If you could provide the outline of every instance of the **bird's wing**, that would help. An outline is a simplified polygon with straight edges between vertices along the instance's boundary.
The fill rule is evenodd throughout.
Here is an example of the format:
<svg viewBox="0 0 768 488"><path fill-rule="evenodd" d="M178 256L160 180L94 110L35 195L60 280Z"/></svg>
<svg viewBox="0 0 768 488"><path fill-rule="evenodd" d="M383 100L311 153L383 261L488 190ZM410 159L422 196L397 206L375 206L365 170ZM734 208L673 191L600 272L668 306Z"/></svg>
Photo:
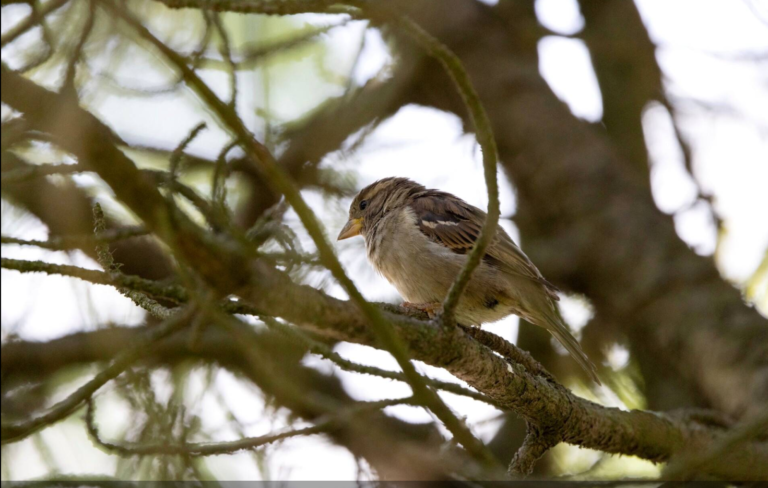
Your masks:
<svg viewBox="0 0 768 488"><path fill-rule="evenodd" d="M410 208L414 212L419 230L429 239L446 247L457 254L467 254L472 248L480 233L486 218L486 213L479 209L450 194L433 190L429 190L413 195L409 203ZM528 278L541 284L552 298L557 300L557 288L546 280L531 261L506 233L500 226L482 259L489 265L510 273Z"/></svg>

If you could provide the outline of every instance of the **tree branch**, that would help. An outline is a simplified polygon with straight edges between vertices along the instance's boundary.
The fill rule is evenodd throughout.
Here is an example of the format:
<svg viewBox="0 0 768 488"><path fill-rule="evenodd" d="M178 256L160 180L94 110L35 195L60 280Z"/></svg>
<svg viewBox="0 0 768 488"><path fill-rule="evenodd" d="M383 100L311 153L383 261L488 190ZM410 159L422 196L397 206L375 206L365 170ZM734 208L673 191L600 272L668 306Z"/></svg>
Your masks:
<svg viewBox="0 0 768 488"><path fill-rule="evenodd" d="M83 268L75 266L54 264L41 261L18 260L10 258L2 258L0 267L25 273L35 273L40 272L77 278L91 283L126 288L135 291L147 293L155 297L166 299L179 303L188 301L188 293L183 287L172 285L167 285L135 276L111 273Z"/></svg>
<svg viewBox="0 0 768 488"><path fill-rule="evenodd" d="M518 366L510 364L467 336L461 340L432 324L387 314L396 326L400 335L408 341L415 357L431 365L444 368L491 397L503 407L511 409L542 430L556 432L558 440L611 453L634 455L656 461L662 461L685 449L702 449L718 441L726 431L721 427L705 425L697 421L661 413L634 411L629 412L603 407L575 396L566 389L531 374ZM49 371L51 366L59 368L72 362L106 359L134 337L141 337L142 330L131 329L122 331L97 331L80 334L48 343L11 343L4 345L1 355L3 370L11 374L15 371ZM284 297L277 307L294 310L293 318L314 330L335 338L372 346L374 340L359 311L351 304L328 297L309 287L293 285L272 294ZM203 354L226 361L238 347L238 339L227 334L210 335L208 331L200 343L205 349L188 353L188 339L179 336L171 343L161 343L155 358L167 361L179 356ZM720 464L719 473L727 477L757 464L744 463L745 451L738 449L725 454L724 459L739 459L739 463L728 467L727 460ZM746 451L754 463L766 462L759 448L747 446ZM123 334L123 340L97 339L101 334ZM264 303L274 303L274 296L264 296ZM276 284L268 283L263 288L272 290ZM59 356L43 351L60 350ZM264 290L255 290L256 295L262 295Z"/></svg>
<svg viewBox="0 0 768 488"><path fill-rule="evenodd" d="M550 449L558 443L557 435L549 435L541 432L536 427L529 423L528 426L528 431L522 445L516 453L509 465L509 473L514 476L526 476L532 474L535 463Z"/></svg>

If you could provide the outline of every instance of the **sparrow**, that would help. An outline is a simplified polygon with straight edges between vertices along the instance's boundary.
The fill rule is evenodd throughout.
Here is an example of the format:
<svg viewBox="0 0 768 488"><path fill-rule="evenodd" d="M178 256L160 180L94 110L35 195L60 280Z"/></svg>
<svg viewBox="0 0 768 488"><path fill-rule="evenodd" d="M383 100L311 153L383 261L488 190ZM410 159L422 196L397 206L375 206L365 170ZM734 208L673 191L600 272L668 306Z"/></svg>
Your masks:
<svg viewBox="0 0 768 488"><path fill-rule="evenodd" d="M405 307L426 311L431 318L438 314L452 284L463 267L486 219L486 213L450 193L428 188L407 178L391 177L379 180L361 190L351 203L348 220L338 235L338 241L360 235L365 239L367 257L372 266L395 287L405 301ZM476 326L497 321L511 314L516 314L529 322L546 329L565 347L575 360L596 383L600 384L595 367L583 351L559 313L556 303L559 299L556 287L547 281L533 263L502 228L498 227L493 239L458 303L455 312L457 322L466 326Z"/></svg>

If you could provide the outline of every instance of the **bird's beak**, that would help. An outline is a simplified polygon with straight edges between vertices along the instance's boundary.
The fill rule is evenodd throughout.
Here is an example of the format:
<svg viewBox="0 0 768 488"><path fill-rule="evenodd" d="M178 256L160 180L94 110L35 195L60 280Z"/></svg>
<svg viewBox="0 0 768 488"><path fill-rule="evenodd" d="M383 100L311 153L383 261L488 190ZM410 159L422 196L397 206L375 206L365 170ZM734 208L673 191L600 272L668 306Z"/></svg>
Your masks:
<svg viewBox="0 0 768 488"><path fill-rule="evenodd" d="M343 240L352 237L360 235L361 233L363 218L359 218L357 219L350 219L341 230L338 236L337 240Z"/></svg>

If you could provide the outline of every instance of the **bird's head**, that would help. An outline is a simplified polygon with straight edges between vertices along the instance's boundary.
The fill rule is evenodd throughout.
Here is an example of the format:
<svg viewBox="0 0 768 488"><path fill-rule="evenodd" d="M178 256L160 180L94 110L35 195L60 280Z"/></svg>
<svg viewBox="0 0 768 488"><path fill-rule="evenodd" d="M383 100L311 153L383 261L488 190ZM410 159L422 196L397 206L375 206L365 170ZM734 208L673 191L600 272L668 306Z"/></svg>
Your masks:
<svg viewBox="0 0 768 488"><path fill-rule="evenodd" d="M342 229L337 240L341 240L360 235L365 236L367 231L373 228L377 222L389 212L406 204L409 197L416 193L426 190L424 186L406 178L392 177L379 180L362 189L353 200L350 206L348 221Z"/></svg>

